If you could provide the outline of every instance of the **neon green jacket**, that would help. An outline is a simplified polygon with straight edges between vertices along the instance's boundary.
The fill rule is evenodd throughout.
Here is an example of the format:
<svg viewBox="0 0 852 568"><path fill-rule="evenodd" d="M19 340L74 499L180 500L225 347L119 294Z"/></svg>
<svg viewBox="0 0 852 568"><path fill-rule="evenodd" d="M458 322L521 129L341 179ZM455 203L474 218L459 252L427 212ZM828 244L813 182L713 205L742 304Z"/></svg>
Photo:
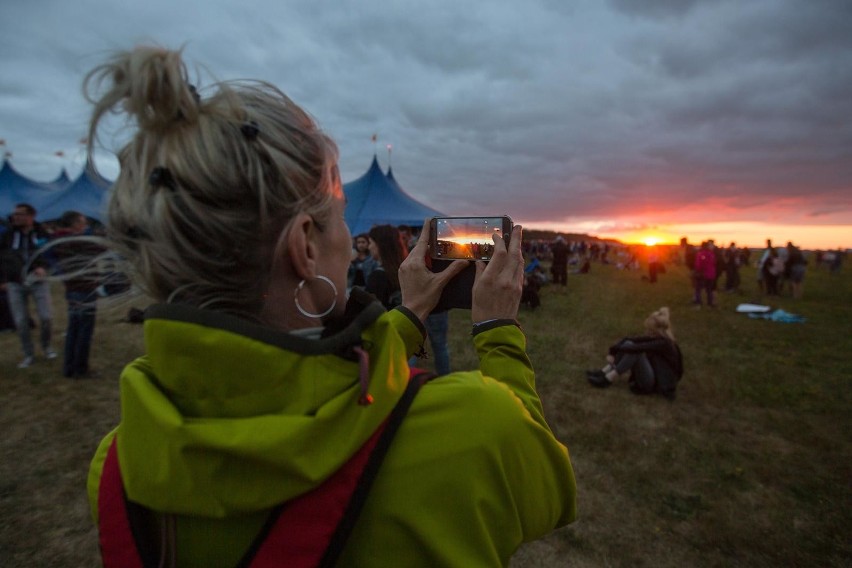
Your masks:
<svg viewBox="0 0 852 568"><path fill-rule="evenodd" d="M144 327L147 354L126 367L120 380L122 418L118 427L103 440L91 465L88 488L93 514L97 522L97 494L103 461L113 436L117 436L119 461L128 498L155 511L175 515L178 566L234 567L264 522L270 508L314 488L347 461L383 421L401 396L408 379L408 357L422 345L423 331L416 319L399 309L385 313L378 303L367 306L345 329L327 339L311 339L272 330L227 315L176 305L150 307ZM522 331L510 324L478 333L473 339L480 361L480 371L454 373L431 381L422 388L394 440L338 565L343 566L469 567L506 565L517 547L575 519L575 481L566 448L556 440L544 420ZM357 341L369 352L371 406L359 406L358 362L338 355L343 347Z"/></svg>

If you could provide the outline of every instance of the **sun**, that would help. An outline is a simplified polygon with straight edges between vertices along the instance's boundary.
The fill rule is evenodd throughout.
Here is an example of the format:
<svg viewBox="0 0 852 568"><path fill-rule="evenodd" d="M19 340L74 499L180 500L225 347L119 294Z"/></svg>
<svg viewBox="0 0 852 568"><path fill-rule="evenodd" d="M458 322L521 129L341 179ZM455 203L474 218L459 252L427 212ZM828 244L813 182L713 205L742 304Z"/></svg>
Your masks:
<svg viewBox="0 0 852 568"><path fill-rule="evenodd" d="M653 236L647 236L642 239L642 241L646 246L651 247L656 245L660 243L661 239L657 237Z"/></svg>

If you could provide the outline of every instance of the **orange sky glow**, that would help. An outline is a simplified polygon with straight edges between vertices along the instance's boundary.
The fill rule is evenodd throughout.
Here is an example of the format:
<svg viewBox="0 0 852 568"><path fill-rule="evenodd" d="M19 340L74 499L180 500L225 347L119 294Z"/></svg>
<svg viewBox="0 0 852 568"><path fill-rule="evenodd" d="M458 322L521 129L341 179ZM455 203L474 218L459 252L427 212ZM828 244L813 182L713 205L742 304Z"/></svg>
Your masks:
<svg viewBox="0 0 852 568"><path fill-rule="evenodd" d="M686 237L690 243L697 244L704 240L714 239L717 244L727 246L731 241L740 246L763 248L768 237L779 247L790 241L804 249L846 249L852 247L852 225L840 224L824 225L782 224L742 221L725 221L659 224L651 220L631 219L631 223L625 223L623 228L610 220L585 220L574 223L520 223L529 228L589 234L601 238L611 238L627 244L648 244L652 240L656 240L656 244L677 244L681 237Z"/></svg>

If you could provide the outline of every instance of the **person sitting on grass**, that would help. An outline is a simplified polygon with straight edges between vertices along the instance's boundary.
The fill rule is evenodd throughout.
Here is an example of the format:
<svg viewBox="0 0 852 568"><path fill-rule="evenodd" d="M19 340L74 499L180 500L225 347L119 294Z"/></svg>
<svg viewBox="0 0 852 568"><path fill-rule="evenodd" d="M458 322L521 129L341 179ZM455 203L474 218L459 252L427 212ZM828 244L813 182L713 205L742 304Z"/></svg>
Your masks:
<svg viewBox="0 0 852 568"><path fill-rule="evenodd" d="M586 373L588 380L594 387L608 388L617 377L629 375L628 383L631 391L637 394L646 394L659 393L672 401L675 397L676 387L683 374L682 354L675 340L670 321L670 313L668 307L662 307L650 315L645 321L645 335L624 338L609 348L608 363L601 370L591 370Z"/></svg>

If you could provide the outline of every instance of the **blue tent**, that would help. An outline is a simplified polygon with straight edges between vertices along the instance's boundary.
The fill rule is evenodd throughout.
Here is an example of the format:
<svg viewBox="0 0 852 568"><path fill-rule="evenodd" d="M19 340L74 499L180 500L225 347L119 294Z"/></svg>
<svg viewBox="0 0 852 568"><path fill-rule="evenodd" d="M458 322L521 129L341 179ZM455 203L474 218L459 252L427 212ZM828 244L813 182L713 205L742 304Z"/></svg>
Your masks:
<svg viewBox="0 0 852 568"><path fill-rule="evenodd" d="M347 199L347 205L345 211L345 220L353 235L367 232L372 226L381 224L404 225L420 227L426 217L441 216L440 212L419 202L407 194L396 181L391 170L385 175L380 168L375 155L371 165L366 173L359 178L343 185L343 189Z"/></svg>
<svg viewBox="0 0 852 568"><path fill-rule="evenodd" d="M54 180L45 184L48 188L60 191L64 189L71 184L71 181L64 167L59 176Z"/></svg>
<svg viewBox="0 0 852 568"><path fill-rule="evenodd" d="M0 215L4 218L10 214L18 203L28 203L35 207L40 218L42 207L57 196L63 186L62 176L51 182L43 183L32 180L21 174L15 169L8 160L4 160L0 175ZM65 185L67 185L67 174L63 171L65 178Z"/></svg>
<svg viewBox="0 0 852 568"><path fill-rule="evenodd" d="M49 220L59 218L65 212L69 210L77 211L89 217L103 222L105 218L105 209L108 190L112 183L101 176L87 163L80 175L69 185L63 190L55 194L52 199L45 203L39 211L38 216L40 220Z"/></svg>

